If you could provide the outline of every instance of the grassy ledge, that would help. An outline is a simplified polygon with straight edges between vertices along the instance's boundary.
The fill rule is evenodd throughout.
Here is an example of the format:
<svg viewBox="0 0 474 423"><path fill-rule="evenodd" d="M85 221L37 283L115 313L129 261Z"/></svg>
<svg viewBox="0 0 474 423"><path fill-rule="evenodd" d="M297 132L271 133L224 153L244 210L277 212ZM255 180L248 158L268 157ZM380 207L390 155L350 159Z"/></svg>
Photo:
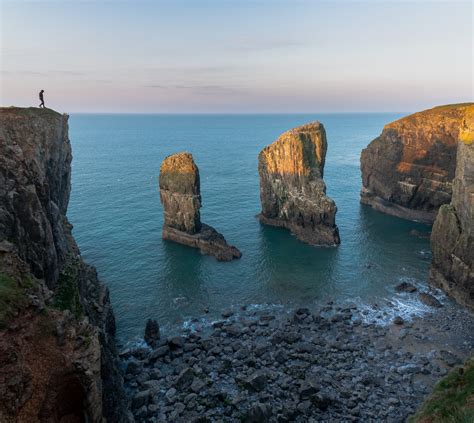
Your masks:
<svg viewBox="0 0 474 423"><path fill-rule="evenodd" d="M27 303L27 290L33 286L31 280L25 280L20 283L10 276L0 272L0 330L6 328L10 320L14 317L18 310L22 308Z"/></svg>
<svg viewBox="0 0 474 423"><path fill-rule="evenodd" d="M474 422L474 355L462 366L454 369L436 385L432 393L426 400L417 414L409 419L409 423L470 423Z"/></svg>

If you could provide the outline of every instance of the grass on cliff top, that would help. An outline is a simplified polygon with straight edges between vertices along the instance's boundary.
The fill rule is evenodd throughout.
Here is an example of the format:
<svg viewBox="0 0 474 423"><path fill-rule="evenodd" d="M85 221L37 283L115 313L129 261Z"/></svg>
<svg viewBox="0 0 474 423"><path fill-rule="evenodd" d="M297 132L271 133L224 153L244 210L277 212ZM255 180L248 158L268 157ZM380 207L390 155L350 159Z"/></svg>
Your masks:
<svg viewBox="0 0 474 423"><path fill-rule="evenodd" d="M3 273L0 273L0 330L6 328L10 320L15 314L26 302L26 289L32 285L30 281L22 286L13 278Z"/></svg>
<svg viewBox="0 0 474 423"><path fill-rule="evenodd" d="M462 366L454 369L436 385L431 395L426 400L417 414L413 417L409 419L409 423L470 423L474 422L474 355Z"/></svg>

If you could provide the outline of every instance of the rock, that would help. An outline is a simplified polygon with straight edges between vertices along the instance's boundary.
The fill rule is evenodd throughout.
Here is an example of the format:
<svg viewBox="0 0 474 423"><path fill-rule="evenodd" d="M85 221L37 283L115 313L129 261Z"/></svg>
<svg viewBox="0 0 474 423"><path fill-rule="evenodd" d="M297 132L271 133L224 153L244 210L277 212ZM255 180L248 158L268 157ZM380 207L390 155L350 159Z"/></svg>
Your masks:
<svg viewBox="0 0 474 423"><path fill-rule="evenodd" d="M247 388L257 392L263 390L267 382L267 378L266 374L260 371L255 371L251 376L246 379L245 384Z"/></svg>
<svg viewBox="0 0 474 423"><path fill-rule="evenodd" d="M180 390L184 390L191 386L192 383L194 379L194 373L192 369L188 367L188 368L185 369L181 371L176 380L175 383L176 388Z"/></svg>
<svg viewBox="0 0 474 423"><path fill-rule="evenodd" d="M201 199L199 170L195 164L191 154L183 152L166 157L161 166L159 179L160 199L163 206L165 219L162 233L163 239L169 240L198 249L204 254L212 255L220 261L227 261L241 257L241 253L236 247L228 245L224 237L210 226L201 223L200 216Z"/></svg>
<svg viewBox="0 0 474 423"><path fill-rule="evenodd" d="M452 191L451 183L455 175L457 139L463 116L470 104L457 104L438 107L411 115L388 124L384 128L382 134L371 142L361 155L361 167L363 187L361 194L361 203L367 204L380 211L403 218L430 223L434 220L439 207L450 202Z"/></svg>
<svg viewBox="0 0 474 423"><path fill-rule="evenodd" d="M171 349L180 349L184 347L185 343L185 339L181 336L175 336L168 339L168 344Z"/></svg>
<svg viewBox="0 0 474 423"><path fill-rule="evenodd" d="M58 113L50 109L2 107L0 111L0 270L3 276L8 275L20 288L17 300L8 305L15 308L15 321L26 323L16 331L1 331L0 343L0 421L36 421L40 417L45 421L55 421L62 418L62 412L74 406L74 412L92 421L129 422L129 403L123 388L123 379L115 343L115 321L108 290L99 280L95 269L84 262L72 234L72 226L66 217L71 189L71 169L72 153L68 130L68 115ZM38 310L47 306L47 313L33 314L30 303ZM3 364L4 357L16 357L15 361L7 366ZM0 313L5 316L3 307Z"/></svg>
<svg viewBox="0 0 474 423"><path fill-rule="evenodd" d="M466 111L464 120L460 130L457 153L455 177L453 181L453 192L451 204L442 206L439 210L436 220L433 226L431 238L432 256L432 264L430 270L430 281L433 285L442 289L459 303L474 309L474 180L474 106L470 106Z"/></svg>
<svg viewBox="0 0 474 423"><path fill-rule="evenodd" d="M140 408L144 405L147 405L150 397L151 391L149 390L144 390L146 391L141 391L134 396L132 402L132 408L136 409Z"/></svg>
<svg viewBox="0 0 474 423"><path fill-rule="evenodd" d="M431 307L437 308L441 308L442 306L442 304L434 297L431 294L427 293L420 293L419 296L420 301L424 304Z"/></svg>
<svg viewBox="0 0 474 423"><path fill-rule="evenodd" d="M247 423L264 423L268 422L271 416L271 407L267 404L257 403L250 408L246 414L243 421Z"/></svg>
<svg viewBox="0 0 474 423"><path fill-rule="evenodd" d="M393 323L396 325L402 325L404 324L404 320L399 316L397 316L393 319Z"/></svg>
<svg viewBox="0 0 474 423"><path fill-rule="evenodd" d="M144 339L145 339L146 343L152 347L156 346L157 342L160 338L160 328L157 321L152 319L148 319L146 323Z"/></svg>
<svg viewBox="0 0 474 423"><path fill-rule="evenodd" d="M154 350L150 356L149 355L149 360L151 361L155 361L159 358L166 356L170 351L170 350L169 346L165 345Z"/></svg>
<svg viewBox="0 0 474 423"><path fill-rule="evenodd" d="M323 178L325 160L327 145L325 129L321 123L315 122L292 129L284 133L272 144L264 148L259 155L260 194L262 209L259 219L262 223L274 226L288 228L299 240L313 245L334 246L340 243L339 233L335 222L336 206L333 200L326 196L326 188Z"/></svg>
<svg viewBox="0 0 474 423"><path fill-rule="evenodd" d="M417 288L411 284L406 282L402 282L395 287L395 290L398 292L405 292L412 293L418 290L417 289Z"/></svg>

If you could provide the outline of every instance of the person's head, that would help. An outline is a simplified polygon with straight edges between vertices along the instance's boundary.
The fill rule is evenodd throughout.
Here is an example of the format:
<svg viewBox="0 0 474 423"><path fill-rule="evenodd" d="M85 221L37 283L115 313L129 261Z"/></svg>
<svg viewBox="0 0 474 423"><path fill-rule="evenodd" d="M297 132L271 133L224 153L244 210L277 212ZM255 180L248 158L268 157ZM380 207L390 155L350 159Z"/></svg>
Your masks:
<svg viewBox="0 0 474 423"><path fill-rule="evenodd" d="M42 93L45 91L43 90L39 91Z"/></svg>

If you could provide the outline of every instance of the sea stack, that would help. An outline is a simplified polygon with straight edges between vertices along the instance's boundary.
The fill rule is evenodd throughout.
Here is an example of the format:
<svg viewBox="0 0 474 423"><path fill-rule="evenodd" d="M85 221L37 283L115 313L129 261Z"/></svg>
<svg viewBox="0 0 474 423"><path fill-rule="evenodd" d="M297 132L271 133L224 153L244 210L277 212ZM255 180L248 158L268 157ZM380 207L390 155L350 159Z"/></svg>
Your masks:
<svg viewBox="0 0 474 423"><path fill-rule="evenodd" d="M167 156L161 165L159 179L160 199L164 209L163 239L169 240L198 249L204 254L215 256L220 261L228 261L241 257L241 253L236 247L228 245L224 237L213 228L201 222L200 217L201 200L199 171L190 153L184 152Z"/></svg>
<svg viewBox="0 0 474 423"><path fill-rule="evenodd" d="M466 109L465 118L461 126L457 151L456 168L455 177L452 184L453 188L451 204L441 206L433 226L431 238L432 255L432 263L430 271L430 280L433 285L441 288L460 303L474 310L474 105Z"/></svg>
<svg viewBox="0 0 474 423"><path fill-rule="evenodd" d="M375 139L361 152L361 167L363 187L361 193L361 203L369 205L375 209L402 218L428 223L432 223L440 206L450 202L452 193L451 183L455 175L458 132L466 110L472 103L442 106L416 113L388 124L384 128L380 136Z"/></svg>
<svg viewBox="0 0 474 423"><path fill-rule="evenodd" d="M274 226L288 228L299 240L313 245L324 246L334 246L340 243L338 228L335 223L336 205L334 201L326 196L326 186L323 179L327 143L325 130L322 124L318 122L312 122L285 132L273 143L262 150L259 155L260 194L262 209L261 213L258 217L262 223Z"/></svg>

